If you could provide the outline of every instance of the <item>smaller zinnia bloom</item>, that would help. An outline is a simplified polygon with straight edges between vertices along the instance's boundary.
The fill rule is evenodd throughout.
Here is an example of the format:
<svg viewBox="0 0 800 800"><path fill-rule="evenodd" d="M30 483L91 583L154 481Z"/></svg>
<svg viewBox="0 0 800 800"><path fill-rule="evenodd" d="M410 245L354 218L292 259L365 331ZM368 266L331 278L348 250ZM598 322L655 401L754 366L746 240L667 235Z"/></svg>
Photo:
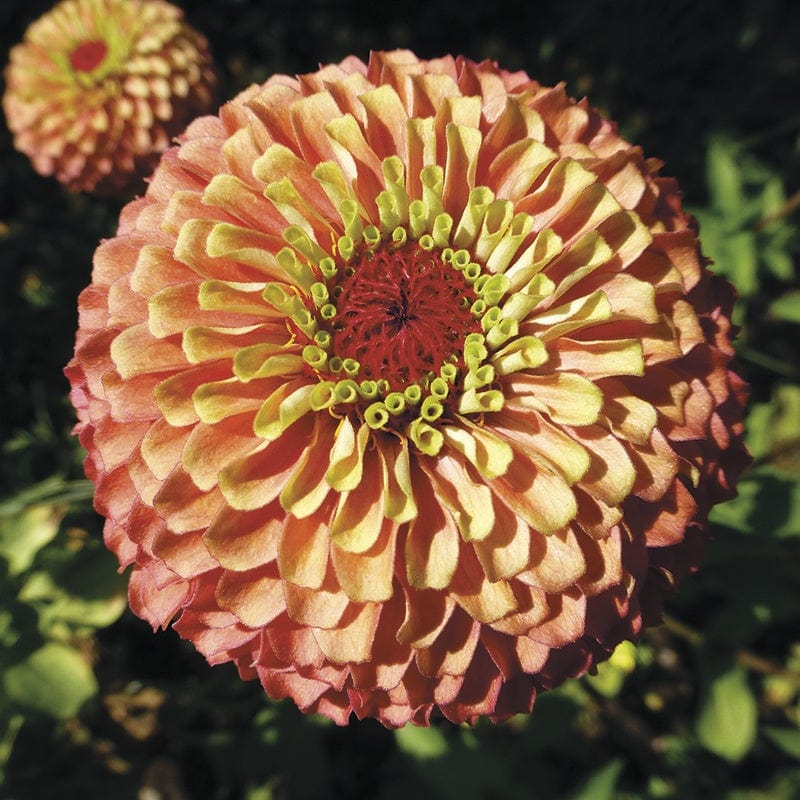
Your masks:
<svg viewBox="0 0 800 800"><path fill-rule="evenodd" d="M23 42L12 49L5 74L6 84L3 107L17 149L29 156L36 171L45 176L53 175L72 191L120 192L138 187L142 178L149 174L163 151L192 118L210 109L215 81L206 39L184 22L182 10L160 0L64 0L28 28Z"/></svg>

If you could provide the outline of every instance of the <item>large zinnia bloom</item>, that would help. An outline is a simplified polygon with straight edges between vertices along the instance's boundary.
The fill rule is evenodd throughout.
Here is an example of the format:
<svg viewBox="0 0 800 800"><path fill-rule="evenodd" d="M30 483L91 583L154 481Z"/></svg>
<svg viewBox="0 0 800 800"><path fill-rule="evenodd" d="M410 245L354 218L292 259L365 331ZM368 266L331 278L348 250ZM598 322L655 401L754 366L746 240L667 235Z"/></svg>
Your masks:
<svg viewBox="0 0 800 800"><path fill-rule="evenodd" d="M746 456L741 440L743 384L730 369L730 287L706 269L690 219L681 210L677 187L586 104L495 65L450 58L422 61L409 52L374 53L367 66L355 57L298 78L277 76L189 126L180 146L166 152L146 195L123 211L118 236L99 246L91 286L82 293L76 355L67 370L108 545L131 570L130 603L154 627L170 623L213 663L234 661L243 677L258 677L268 693L345 723L352 712L393 725L427 723L436 708L449 720L500 719L531 708L537 691L584 672L659 615L661 598L697 561L710 506L729 497Z"/></svg>
<svg viewBox="0 0 800 800"><path fill-rule="evenodd" d="M160 0L64 0L28 28L22 43L11 49L3 106L16 148L29 156L35 169L44 176L53 175L73 191L120 191L136 187L152 170L160 155L193 117L209 111L215 80L205 38L185 23L181 9Z"/></svg>

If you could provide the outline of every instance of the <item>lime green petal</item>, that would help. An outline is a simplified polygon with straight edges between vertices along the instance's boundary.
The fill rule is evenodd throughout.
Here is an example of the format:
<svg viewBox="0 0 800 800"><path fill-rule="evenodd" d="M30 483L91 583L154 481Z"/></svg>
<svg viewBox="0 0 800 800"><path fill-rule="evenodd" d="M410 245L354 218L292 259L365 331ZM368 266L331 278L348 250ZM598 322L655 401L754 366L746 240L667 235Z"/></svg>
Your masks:
<svg viewBox="0 0 800 800"><path fill-rule="evenodd" d="M280 240L273 236L229 223L220 222L213 225L207 236L205 248L209 256L216 258L225 257L254 268L264 274L264 278L282 279L283 275L274 255L275 246ZM190 220L183 227L181 232L189 226L202 224L206 221Z"/></svg>
<svg viewBox="0 0 800 800"><path fill-rule="evenodd" d="M274 440L280 437L287 428L311 410L311 398L317 384L307 383L302 379L283 384L274 391L263 404L256 415L253 425L253 429L257 436L269 440Z"/></svg>
<svg viewBox="0 0 800 800"><path fill-rule="evenodd" d="M280 315L262 300L263 284L235 283L216 280L208 280L201 283L198 295L198 302L201 309L213 311L221 311L274 318Z"/></svg>
<svg viewBox="0 0 800 800"><path fill-rule="evenodd" d="M610 260L613 254L611 249L601 236L594 230L587 232L574 244L567 249L557 258L553 261L549 268L549 274L555 273L564 277L559 280L555 296L559 297L585 277Z"/></svg>
<svg viewBox="0 0 800 800"><path fill-rule="evenodd" d="M546 311L533 317L530 321L541 331L540 336L544 341L551 341L568 333L608 320L612 317L612 305L604 291L596 291L587 296L582 297Z"/></svg>
<svg viewBox="0 0 800 800"><path fill-rule="evenodd" d="M311 237L307 231L297 225L291 225L284 231L283 236L284 240L307 260L312 263L318 266L321 261L330 255ZM309 269L305 274L307 277L308 287L312 281L313 274Z"/></svg>
<svg viewBox="0 0 800 800"><path fill-rule="evenodd" d="M546 228L539 232L534 240L507 268L504 273L510 284L509 291L517 291L531 280L533 276L541 272L563 249L563 241L552 229Z"/></svg>
<svg viewBox="0 0 800 800"><path fill-rule="evenodd" d="M473 247L473 256L481 262L486 263L496 247L504 236L514 215L513 205L509 200L499 199L492 202L486 210L477 239Z"/></svg>
<svg viewBox="0 0 800 800"><path fill-rule="evenodd" d="M421 173L426 166L434 164L437 158L437 140L435 126L435 120L432 115L424 118L413 117L408 120L406 126L407 150L407 193L410 198L420 198L422 194Z"/></svg>
<svg viewBox="0 0 800 800"><path fill-rule="evenodd" d="M213 424L232 415L258 409L263 402L264 393L273 390L277 379L266 379L243 384L237 377L204 383L195 389L192 395L192 401L197 415L204 423Z"/></svg>
<svg viewBox="0 0 800 800"><path fill-rule="evenodd" d="M527 214L520 213L514 216L507 231L500 241L496 243L486 262L486 266L489 271L495 273L501 273L507 268L518 251L522 242L533 229L534 221L532 217Z"/></svg>
<svg viewBox="0 0 800 800"><path fill-rule="evenodd" d="M461 414L495 412L501 410L504 404L504 398L503 393L499 390L493 389L479 392L474 389L468 389L461 394L458 404L458 412Z"/></svg>
<svg viewBox="0 0 800 800"><path fill-rule="evenodd" d="M644 375L644 361L642 343L636 339L603 340L599 341L575 341L563 337L554 343L554 358L557 358L562 369L577 372L594 380L605 377L623 375L640 376Z"/></svg>
<svg viewBox="0 0 800 800"><path fill-rule="evenodd" d="M548 361L549 357L547 349L542 341L535 336L524 336L513 340L493 354L490 362L494 367L498 375L506 375L523 370L536 368Z"/></svg>
<svg viewBox="0 0 800 800"><path fill-rule="evenodd" d="M494 193L487 186L480 186L471 190L467 204L455 228L452 240L453 248L466 248L471 247L477 236L489 205L494 201Z"/></svg>
<svg viewBox="0 0 800 800"><path fill-rule="evenodd" d="M344 417L339 424L330 457L330 465L326 477L330 485L335 489L341 492L352 490L362 482L363 461L370 430L368 424L361 424L356 432L349 417Z"/></svg>
<svg viewBox="0 0 800 800"><path fill-rule="evenodd" d="M233 361L233 372L244 384L253 379L277 376L287 377L296 375L301 372L304 366L304 361L301 355L296 352L287 352L287 348L283 344L263 343L242 348L235 355Z"/></svg>
<svg viewBox="0 0 800 800"><path fill-rule="evenodd" d="M454 213L460 212L467 205L471 191L475 186L475 178L477 167L477 161L482 141L482 133L475 127L453 123L446 125L445 134L447 152L446 155L442 196L445 208ZM457 98L466 102L453 104L465 107L474 100L479 104L480 98L465 98Z"/></svg>
<svg viewBox="0 0 800 800"><path fill-rule="evenodd" d="M330 230L329 222L320 215L317 209L313 207L287 176L268 184L264 191L264 196L270 200L281 215L293 228L301 230L309 236L313 236L316 230Z"/></svg>
<svg viewBox="0 0 800 800"><path fill-rule="evenodd" d="M431 456L437 455L441 449L443 444L443 437L441 432L435 427L429 424L423 419L419 417L411 421L406 430L407 435L418 449L422 453Z"/></svg>
<svg viewBox="0 0 800 800"><path fill-rule="evenodd" d="M398 214L403 223L408 222L408 207L409 199L405 187L405 166L401 158L397 156L391 156L383 160L382 165L382 169L387 191L389 192L394 199ZM364 96L362 95L361 99L363 103Z"/></svg>
<svg viewBox="0 0 800 800"><path fill-rule="evenodd" d="M522 288L510 295L502 307L502 314L504 318L522 321L544 300L552 296L555 290L555 284L545 273L536 273Z"/></svg>
<svg viewBox="0 0 800 800"><path fill-rule="evenodd" d="M276 332L271 330L265 325L255 325L236 328L204 326L190 326L183 332L182 347L189 363L196 364L219 359L231 359L244 346L264 341L268 337L277 342L285 343L289 335L284 326L277 329L278 339L274 338Z"/></svg>
<svg viewBox="0 0 800 800"><path fill-rule="evenodd" d="M377 448L382 462L384 488L386 495L386 516L398 523L408 522L416 517L418 512L411 481L411 465L407 439L389 435L384 437Z"/></svg>
<svg viewBox="0 0 800 800"><path fill-rule="evenodd" d="M313 172L313 177L317 180L335 208L340 208L343 201L350 201L357 202L349 182L345 176L340 165L332 161L326 161L317 165Z"/></svg>
<svg viewBox="0 0 800 800"><path fill-rule="evenodd" d="M489 431L476 425L465 418L459 417L459 425L442 425L441 430L446 444L466 457L468 461L474 465L482 477L489 479L497 477L505 472L513 456L512 449L508 443L500 439Z"/></svg>

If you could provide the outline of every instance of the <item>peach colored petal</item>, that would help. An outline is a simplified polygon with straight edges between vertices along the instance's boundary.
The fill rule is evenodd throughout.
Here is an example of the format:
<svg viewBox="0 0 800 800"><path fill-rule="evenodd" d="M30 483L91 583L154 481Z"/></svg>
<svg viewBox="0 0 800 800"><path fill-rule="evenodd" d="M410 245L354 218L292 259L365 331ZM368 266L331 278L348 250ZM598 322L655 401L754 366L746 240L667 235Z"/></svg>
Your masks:
<svg viewBox="0 0 800 800"><path fill-rule="evenodd" d="M575 587L549 597L551 607L549 619L538 625L529 634L530 638L551 648L558 648L576 640L582 635L585 625L586 598L580 590Z"/></svg>
<svg viewBox="0 0 800 800"><path fill-rule="evenodd" d="M292 620L302 625L324 629L333 628L339 625L344 613L351 605L349 598L339 589L333 571L330 566L325 579L320 587L313 589L298 586L290 582L284 582L284 591L287 611Z"/></svg>
<svg viewBox="0 0 800 800"><path fill-rule="evenodd" d="M473 478L461 459L449 454L442 454L432 465L422 461L420 465L438 491L438 499L452 515L462 537L466 541L480 540L489 534L494 524L494 515L489 486Z"/></svg>
<svg viewBox="0 0 800 800"><path fill-rule="evenodd" d="M199 490L187 472L178 466L166 479L154 499L154 505L158 513L174 531L180 533L207 528L223 504L223 498L216 486L208 491Z"/></svg>
<svg viewBox="0 0 800 800"><path fill-rule="evenodd" d="M405 605L405 615L402 623L397 630L397 639L402 643L411 645L416 651L431 646L436 640L447 623L455 607L455 602L449 594L440 591L426 590L420 591L409 587L404 589Z"/></svg>
<svg viewBox="0 0 800 800"><path fill-rule="evenodd" d="M544 465L515 452L513 461L505 474L491 482L492 491L516 514L526 521L534 531L549 535L565 527L578 511L572 491L561 476Z"/></svg>
<svg viewBox="0 0 800 800"><path fill-rule="evenodd" d="M154 584L151 570L136 568L131 574L128 587L128 597L131 608L136 614L150 623L154 629L161 627L165 628L182 606L189 595L190 589L188 582L176 578L175 582L167 586Z"/></svg>
<svg viewBox="0 0 800 800"><path fill-rule="evenodd" d="M219 472L219 486L224 497L231 507L240 510L251 510L263 507L279 496L285 487L287 482L296 469L296 465L309 443L308 438L313 432L313 420L307 417L296 423L296 437L282 437L266 446L257 453L237 459Z"/></svg>
<svg viewBox="0 0 800 800"><path fill-rule="evenodd" d="M463 611L455 611L442 632L431 646L418 649L415 656L415 661L421 673L427 677L462 676L469 664L477 646L481 627Z"/></svg>
<svg viewBox="0 0 800 800"><path fill-rule="evenodd" d="M285 607L283 596L282 583L276 569L267 567L250 572L223 572L216 589L216 597L221 608L233 612L243 624L251 628L260 628L268 624L284 611Z"/></svg>
<svg viewBox="0 0 800 800"><path fill-rule="evenodd" d="M411 587L418 589L443 589L448 586L457 566L460 549L458 528L449 511L438 504L429 481L415 477L413 480L419 509L417 517L410 522L405 540L404 555L407 579Z"/></svg>
<svg viewBox="0 0 800 800"><path fill-rule="evenodd" d="M458 567L451 582L450 589L457 604L474 619L482 623L493 623L516 610L516 601L511 587L505 580L489 581L475 555L466 546L461 553Z"/></svg>
<svg viewBox="0 0 800 800"><path fill-rule="evenodd" d="M353 553L363 553L373 546L383 527L385 503L385 495L381 479L371 479L366 476L379 475L377 457L374 452L368 451L364 457L366 475L355 488L340 494L339 502L332 520L330 534L331 542L343 550Z"/></svg>
<svg viewBox="0 0 800 800"><path fill-rule="evenodd" d="M201 423L194 426L184 445L181 456L181 462L184 469L198 488L204 491L208 491L217 485L219 472L230 462L251 452L261 446L252 439L252 417L248 413L227 418L214 426Z"/></svg>
<svg viewBox="0 0 800 800"><path fill-rule="evenodd" d="M575 533L570 526L547 537L538 536L531 539L531 552L528 570L519 574L518 578L536 588L541 589L550 594L560 593L578 581L586 570L586 562Z"/></svg>
<svg viewBox="0 0 800 800"><path fill-rule="evenodd" d="M530 549L530 530L523 520L512 512L502 503L494 502L495 523L489 535L484 539L473 543L474 550L486 578L492 582L513 577L523 571L529 563Z"/></svg>
<svg viewBox="0 0 800 800"><path fill-rule="evenodd" d="M292 515L286 516L278 551L278 561L280 572L283 578L298 586L310 589L320 589L327 573L329 549L329 528L334 505L330 496L320 509L309 517L300 519Z"/></svg>
<svg viewBox="0 0 800 800"><path fill-rule="evenodd" d="M395 557L395 544L397 536L397 524L386 518L377 538L370 548L362 552L354 552L343 549L334 541L331 546L331 561L342 589L353 602L374 602L378 603L387 601L393 596L393 576Z"/></svg>
<svg viewBox="0 0 800 800"><path fill-rule="evenodd" d="M238 511L223 505L203 535L203 540L208 551L224 569L234 571L243 571L253 569L275 560L278 553L278 544L284 528L283 512L276 500L265 507L250 511Z"/></svg>
<svg viewBox="0 0 800 800"><path fill-rule="evenodd" d="M328 659L335 664L362 663L371 660L371 643L374 637L381 611L381 604L366 603L361 606L351 605L335 628L321 629L314 628L313 632L319 646Z"/></svg>

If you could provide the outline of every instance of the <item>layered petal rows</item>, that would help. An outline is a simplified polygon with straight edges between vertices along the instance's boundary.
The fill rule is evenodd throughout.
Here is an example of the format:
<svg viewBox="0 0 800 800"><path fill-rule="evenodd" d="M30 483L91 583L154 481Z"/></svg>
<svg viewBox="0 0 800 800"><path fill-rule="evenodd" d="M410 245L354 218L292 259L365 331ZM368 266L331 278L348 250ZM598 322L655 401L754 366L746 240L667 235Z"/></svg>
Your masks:
<svg viewBox="0 0 800 800"><path fill-rule="evenodd" d="M745 387L731 367L731 288L705 268L692 221L681 209L677 186L586 104L495 65L447 57L425 62L404 50L345 61L296 78L276 76L188 126L179 146L166 151L145 196L125 207L117 236L97 248L92 283L81 295L76 353L67 370L107 544L131 570L130 606L155 627L173 624L213 664L233 660L244 678L259 678L267 693L346 724L352 713L390 725L427 724L435 712L458 722L530 711L537 692L582 673L660 616L662 598L698 562L709 508L733 495L736 477L748 459L740 436Z"/></svg>
<svg viewBox="0 0 800 800"><path fill-rule="evenodd" d="M5 73L6 87L2 106L17 149L29 156L35 169L44 176L53 175L72 191L119 192L141 188L142 178L149 175L161 154L194 116L210 111L215 81L206 40L184 21L182 10L162 0L64 0L28 28L23 42L13 48Z"/></svg>

